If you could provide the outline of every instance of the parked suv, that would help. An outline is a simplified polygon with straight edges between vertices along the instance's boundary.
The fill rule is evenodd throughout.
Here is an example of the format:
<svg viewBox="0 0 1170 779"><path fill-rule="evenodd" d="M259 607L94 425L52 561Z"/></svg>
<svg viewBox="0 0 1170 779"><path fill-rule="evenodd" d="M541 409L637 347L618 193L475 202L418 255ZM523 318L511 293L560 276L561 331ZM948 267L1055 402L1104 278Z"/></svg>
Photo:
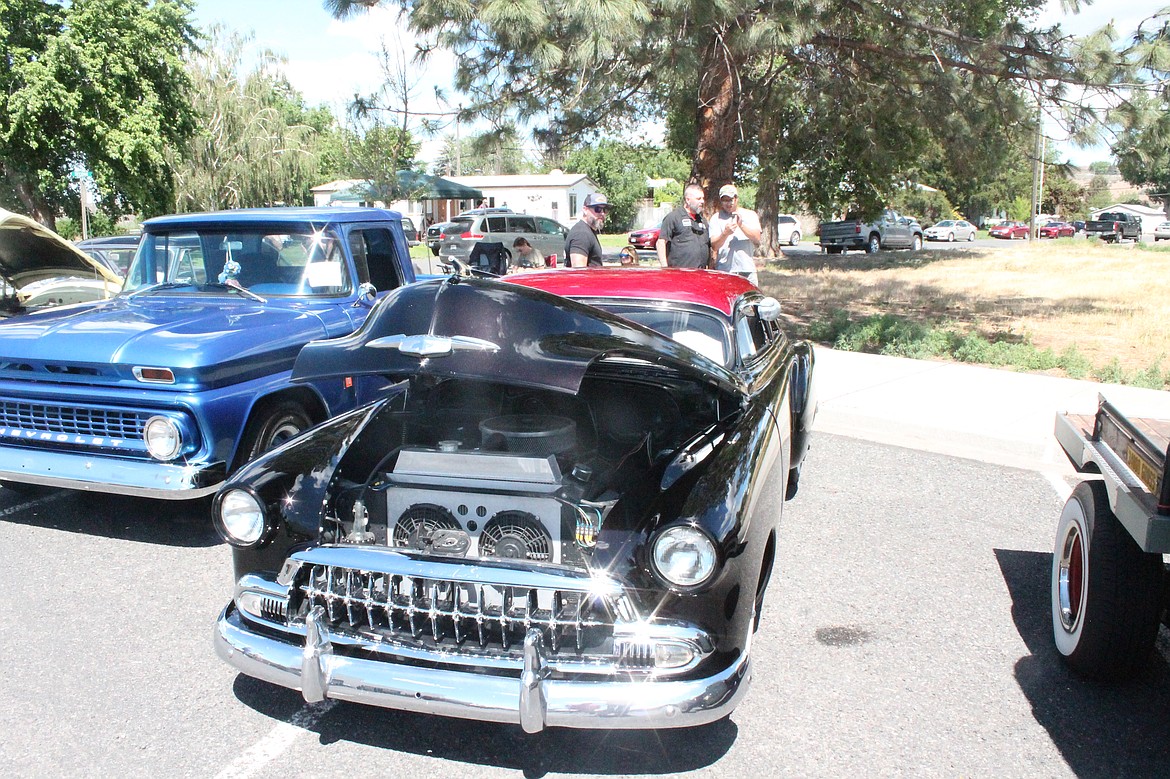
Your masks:
<svg viewBox="0 0 1170 779"><path fill-rule="evenodd" d="M548 260L552 255L562 259L568 229L555 220L545 217L511 213L488 213L456 217L453 226L443 231L446 237L441 241L439 256L444 260L457 259L465 263L469 261L473 247L479 242L499 242L510 252L516 238L523 237Z"/></svg>

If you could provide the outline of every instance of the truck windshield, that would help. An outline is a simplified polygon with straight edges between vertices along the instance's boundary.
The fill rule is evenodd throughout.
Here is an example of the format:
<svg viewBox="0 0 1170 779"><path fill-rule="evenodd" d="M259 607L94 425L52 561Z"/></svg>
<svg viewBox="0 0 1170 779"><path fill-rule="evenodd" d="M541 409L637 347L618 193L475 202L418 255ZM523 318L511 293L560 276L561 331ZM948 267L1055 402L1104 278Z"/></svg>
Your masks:
<svg viewBox="0 0 1170 779"><path fill-rule="evenodd" d="M208 294L222 292L223 285L241 287L262 296L331 296L347 294L352 285L338 239L332 232L283 225L267 228L231 227L178 227L172 231L151 231L144 235L127 275L122 294L148 293L151 288L166 289L172 294Z"/></svg>

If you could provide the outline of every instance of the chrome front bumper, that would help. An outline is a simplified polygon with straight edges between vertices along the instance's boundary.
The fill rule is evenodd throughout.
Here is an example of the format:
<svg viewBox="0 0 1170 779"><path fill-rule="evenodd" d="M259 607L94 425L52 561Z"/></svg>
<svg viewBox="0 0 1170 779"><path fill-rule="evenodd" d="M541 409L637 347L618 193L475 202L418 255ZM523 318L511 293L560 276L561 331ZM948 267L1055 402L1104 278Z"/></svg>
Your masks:
<svg viewBox="0 0 1170 779"><path fill-rule="evenodd" d="M746 651L730 666L709 677L682 681L631 677L629 681L550 679L538 631L530 632L524 643L524 666L520 677L454 670L336 655L323 626L311 619L307 625L304 647L255 632L241 618L233 603L228 605L218 620L214 637L217 654L244 674L301 692L309 703L328 698L415 712L521 725L526 732L535 733L549 727L648 729L696 726L718 720L731 712L746 692L751 678L750 659Z"/></svg>
<svg viewBox="0 0 1170 779"><path fill-rule="evenodd" d="M0 479L22 483L160 499L183 500L199 498L214 493L225 478L226 470L223 463L199 466L160 462L152 460L129 460L82 453L68 453L40 450L0 447Z"/></svg>

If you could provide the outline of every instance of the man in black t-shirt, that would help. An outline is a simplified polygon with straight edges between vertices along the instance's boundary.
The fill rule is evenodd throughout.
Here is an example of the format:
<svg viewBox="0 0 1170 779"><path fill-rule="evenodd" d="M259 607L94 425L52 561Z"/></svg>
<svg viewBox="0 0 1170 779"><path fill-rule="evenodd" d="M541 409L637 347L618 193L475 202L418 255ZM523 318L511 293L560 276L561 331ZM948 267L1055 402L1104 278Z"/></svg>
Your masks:
<svg viewBox="0 0 1170 779"><path fill-rule="evenodd" d="M705 193L699 184L688 184L684 191L684 205L673 210L663 220L656 246L660 264L664 266L687 268L708 268L711 263L711 239L707 223L702 215Z"/></svg>
<svg viewBox="0 0 1170 779"><path fill-rule="evenodd" d="M570 267L602 267L602 248L597 236L603 226L610 207L606 195L599 193L587 194L580 220L572 227L566 237L565 254Z"/></svg>

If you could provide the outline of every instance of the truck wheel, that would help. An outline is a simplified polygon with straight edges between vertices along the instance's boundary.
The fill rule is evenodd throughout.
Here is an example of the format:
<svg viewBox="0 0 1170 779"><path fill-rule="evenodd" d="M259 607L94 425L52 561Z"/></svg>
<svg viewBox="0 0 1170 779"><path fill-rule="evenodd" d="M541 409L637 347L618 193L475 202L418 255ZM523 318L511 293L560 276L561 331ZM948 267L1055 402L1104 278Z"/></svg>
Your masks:
<svg viewBox="0 0 1170 779"><path fill-rule="evenodd" d="M294 401L282 401L275 404L260 407L254 413L247 426L239 451L243 457L237 457L237 465L242 465L269 450L281 444L310 427L312 423L303 407Z"/></svg>
<svg viewBox="0 0 1170 779"><path fill-rule="evenodd" d="M866 254L876 254L881 248L880 237L876 234L870 234L866 247Z"/></svg>
<svg viewBox="0 0 1170 779"><path fill-rule="evenodd" d="M1062 511L1057 531L1051 577L1052 620L1056 647L1074 672L1093 679L1113 681L1130 677L1140 670L1154 647L1161 613L1162 555L1143 552L1111 511L1105 486L1101 481L1083 481L1074 490Z"/></svg>

